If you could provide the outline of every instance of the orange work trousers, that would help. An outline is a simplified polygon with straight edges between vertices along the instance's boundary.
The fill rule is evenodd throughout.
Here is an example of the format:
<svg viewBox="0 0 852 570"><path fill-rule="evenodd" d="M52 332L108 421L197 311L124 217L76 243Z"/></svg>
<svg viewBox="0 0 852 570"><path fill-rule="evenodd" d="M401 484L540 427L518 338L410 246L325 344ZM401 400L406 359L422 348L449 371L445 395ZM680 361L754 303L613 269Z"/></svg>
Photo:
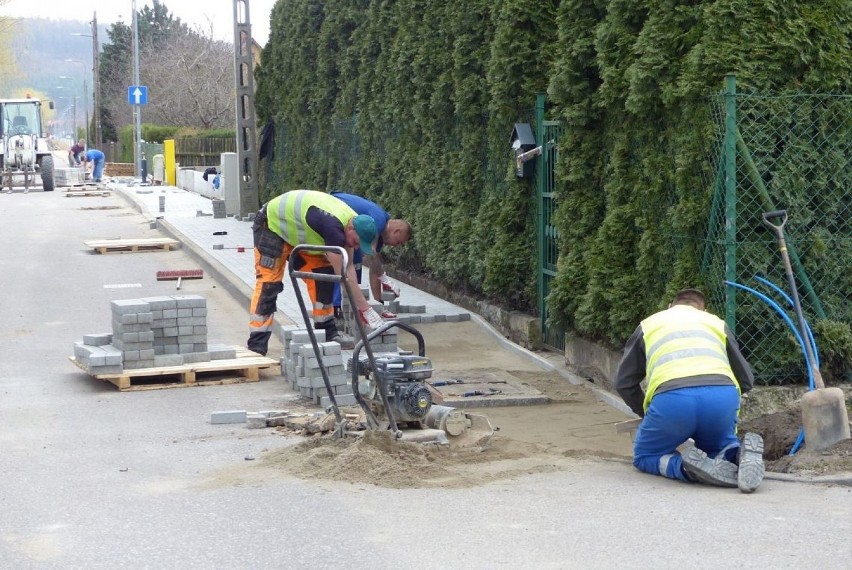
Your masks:
<svg viewBox="0 0 852 570"><path fill-rule="evenodd" d="M284 272L293 247L285 242L280 256L274 259L273 268L260 265L261 253L255 246L254 250L256 281L250 307L249 337L247 347L254 352L264 355L268 352L268 343L272 333L273 318L277 307L277 297L283 290ZM333 302L333 283L308 279L304 279L312 305L313 327L319 329L326 329L326 338L333 337L336 330ZM325 255L312 255L300 253L294 263L299 263L293 270L325 274L334 274L334 270Z"/></svg>

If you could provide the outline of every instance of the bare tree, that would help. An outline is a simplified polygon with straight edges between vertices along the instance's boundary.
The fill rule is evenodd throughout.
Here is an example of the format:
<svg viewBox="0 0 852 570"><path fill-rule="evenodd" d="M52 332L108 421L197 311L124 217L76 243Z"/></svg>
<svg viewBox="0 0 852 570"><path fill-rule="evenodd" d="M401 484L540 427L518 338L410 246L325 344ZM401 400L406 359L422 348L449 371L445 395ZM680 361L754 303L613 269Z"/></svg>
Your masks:
<svg viewBox="0 0 852 570"><path fill-rule="evenodd" d="M7 77L14 73L15 69L15 63L13 53L10 47L13 29L12 24L13 20L1 15L0 16L0 83L5 83ZM9 0L0 0L0 7L8 3ZM8 97L8 94L1 95Z"/></svg>
<svg viewBox="0 0 852 570"><path fill-rule="evenodd" d="M176 125L209 129L233 127L235 114L234 68L233 47L230 43L213 40L212 28L207 34L199 30L185 34L174 33L155 45L146 46L139 58L143 83L149 86L149 104L145 109L145 121L165 125Z"/></svg>

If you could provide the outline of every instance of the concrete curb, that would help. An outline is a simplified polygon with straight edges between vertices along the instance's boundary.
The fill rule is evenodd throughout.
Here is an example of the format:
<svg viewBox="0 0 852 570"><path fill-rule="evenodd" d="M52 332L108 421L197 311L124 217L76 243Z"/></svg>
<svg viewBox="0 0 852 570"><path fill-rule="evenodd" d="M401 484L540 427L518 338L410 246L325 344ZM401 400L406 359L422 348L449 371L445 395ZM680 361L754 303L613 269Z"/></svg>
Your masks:
<svg viewBox="0 0 852 570"><path fill-rule="evenodd" d="M843 486L848 486L852 487L852 473L843 473L835 475L817 476L814 477L802 475L798 475L786 473L766 472L765 479L796 483L825 484Z"/></svg>

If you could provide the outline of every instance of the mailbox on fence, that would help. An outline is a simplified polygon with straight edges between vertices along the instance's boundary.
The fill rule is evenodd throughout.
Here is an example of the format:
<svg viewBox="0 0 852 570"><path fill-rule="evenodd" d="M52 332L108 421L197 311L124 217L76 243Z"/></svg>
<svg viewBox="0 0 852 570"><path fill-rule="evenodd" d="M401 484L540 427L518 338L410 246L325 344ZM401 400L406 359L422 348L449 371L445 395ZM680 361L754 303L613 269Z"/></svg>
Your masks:
<svg viewBox="0 0 852 570"><path fill-rule="evenodd" d="M515 159L515 173L517 177L522 178L531 177L534 172L534 162L523 155L536 147L535 137L529 123L516 123L514 126L511 139L511 143Z"/></svg>

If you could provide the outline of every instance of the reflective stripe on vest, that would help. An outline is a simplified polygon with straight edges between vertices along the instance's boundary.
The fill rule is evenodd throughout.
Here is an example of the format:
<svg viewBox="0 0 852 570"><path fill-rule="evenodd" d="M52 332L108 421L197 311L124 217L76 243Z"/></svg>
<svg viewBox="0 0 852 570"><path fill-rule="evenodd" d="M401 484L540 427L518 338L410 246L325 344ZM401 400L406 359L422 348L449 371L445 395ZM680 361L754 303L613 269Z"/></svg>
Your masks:
<svg viewBox="0 0 852 570"><path fill-rule="evenodd" d="M267 222L269 229L280 236L291 245L325 245L325 240L309 226L306 220L306 216L310 207L314 206L336 217L345 229L349 221L356 215L354 211L341 201L323 192L307 190L295 190L283 194L269 201L266 208Z"/></svg>
<svg viewBox="0 0 852 570"><path fill-rule="evenodd" d="M646 378L648 382L644 404L646 411L654 394L661 384L674 379L705 375L718 375L727 376L739 388L727 357L725 327L724 322L716 316L686 305L677 305L667 310L655 314L642 321L642 328L646 351Z"/></svg>

